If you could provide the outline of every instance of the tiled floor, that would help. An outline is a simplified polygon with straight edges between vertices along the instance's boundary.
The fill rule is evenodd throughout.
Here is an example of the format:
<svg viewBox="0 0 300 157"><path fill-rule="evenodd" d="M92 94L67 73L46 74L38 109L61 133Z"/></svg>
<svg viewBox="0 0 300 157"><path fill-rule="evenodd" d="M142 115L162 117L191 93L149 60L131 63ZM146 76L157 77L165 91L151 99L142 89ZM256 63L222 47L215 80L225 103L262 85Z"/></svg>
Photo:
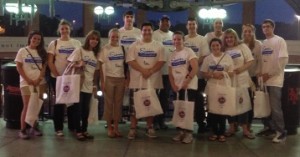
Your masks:
<svg viewBox="0 0 300 157"><path fill-rule="evenodd" d="M300 135L290 135L285 143L277 144L272 144L271 139L259 137L253 140L244 139L240 131L235 137L228 139L226 143L214 142L208 141L207 138L210 134L195 135L195 141L191 144L174 143L170 138L176 134L175 129L169 124L170 128L166 131L158 131L159 138L155 139L148 139L144 134L144 123L140 123L139 136L136 140L129 140L125 137L116 139L107 138L103 120L89 127L89 132L95 136L95 140L81 142L76 140L72 135L72 134L65 129L66 136L62 138L55 137L53 130L53 125L51 120L40 122L40 126L44 133L44 137L35 137L28 140L24 140L17 138L18 130L6 129L4 120L0 119L0 157L95 157L168 157L250 157L300 157ZM124 135L126 135L130 124L122 124L120 127ZM263 127L260 125L255 125L252 129L256 132Z"/></svg>

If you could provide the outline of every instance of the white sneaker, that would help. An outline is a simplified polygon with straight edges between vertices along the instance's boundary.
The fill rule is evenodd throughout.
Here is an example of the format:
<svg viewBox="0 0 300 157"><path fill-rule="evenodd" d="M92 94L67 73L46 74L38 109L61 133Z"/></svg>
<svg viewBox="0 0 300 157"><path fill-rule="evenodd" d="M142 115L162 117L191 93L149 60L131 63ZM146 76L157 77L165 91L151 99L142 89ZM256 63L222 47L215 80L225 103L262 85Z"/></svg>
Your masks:
<svg viewBox="0 0 300 157"><path fill-rule="evenodd" d="M150 138L156 138L157 136L154 129L152 128L148 129L146 132L146 136L148 136Z"/></svg>
<svg viewBox="0 0 300 157"><path fill-rule="evenodd" d="M183 143L188 144L192 142L193 141L193 137L192 133L185 133L184 137L182 141Z"/></svg>
<svg viewBox="0 0 300 157"><path fill-rule="evenodd" d="M19 137L23 139L29 139L30 137L27 132L26 130L21 130L19 133Z"/></svg>
<svg viewBox="0 0 300 157"><path fill-rule="evenodd" d="M283 133L281 133L277 131L276 130L276 135L273 139L272 142L275 143L280 143L285 141L287 136L287 134L285 130Z"/></svg>
<svg viewBox="0 0 300 157"><path fill-rule="evenodd" d="M129 137L127 138L131 140L135 139L136 135L136 129L130 129L127 137Z"/></svg>
<svg viewBox="0 0 300 157"><path fill-rule="evenodd" d="M56 136L61 137L63 137L64 136L63 131L60 130L56 132Z"/></svg>
<svg viewBox="0 0 300 157"><path fill-rule="evenodd" d="M185 136L184 132L183 131L179 131L179 133L171 139L174 139L172 140L178 142L183 140Z"/></svg>

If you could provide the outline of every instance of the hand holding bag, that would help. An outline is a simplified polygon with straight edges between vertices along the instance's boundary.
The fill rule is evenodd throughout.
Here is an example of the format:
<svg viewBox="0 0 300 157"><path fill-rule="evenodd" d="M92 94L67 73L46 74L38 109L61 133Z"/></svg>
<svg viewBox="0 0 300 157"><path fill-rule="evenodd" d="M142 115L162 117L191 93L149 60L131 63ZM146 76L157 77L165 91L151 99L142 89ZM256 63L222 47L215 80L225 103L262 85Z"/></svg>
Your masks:
<svg viewBox="0 0 300 157"><path fill-rule="evenodd" d="M208 112L221 115L232 115L236 114L235 98L235 94L236 92L235 88L231 87L231 80L229 76L225 71L224 74L224 79L225 85L220 85L219 82L220 80L217 81L217 84L207 84L208 105Z"/></svg>
<svg viewBox="0 0 300 157"><path fill-rule="evenodd" d="M254 116L256 118L262 118L270 116L271 112L271 107L269 101L269 96L268 92L266 88L267 87L263 85L263 81L261 77L258 78L258 83L260 87L256 92L255 90L254 97Z"/></svg>
<svg viewBox="0 0 300 157"><path fill-rule="evenodd" d="M188 101L187 95L187 91L185 91L185 100L179 100L179 93L177 93L177 98L174 102L173 100L174 107L174 111L173 114L172 121L171 121L173 125L180 128L189 130L193 130L194 112L194 102L190 101Z"/></svg>
<svg viewBox="0 0 300 157"><path fill-rule="evenodd" d="M74 74L76 69L72 68L72 64L69 64L65 70L62 76L58 76L56 82L56 104L70 104L77 103L79 102L80 94L80 75L78 74ZM67 75L67 72L68 74L71 68L72 70L72 71L70 75Z"/></svg>
<svg viewBox="0 0 300 157"><path fill-rule="evenodd" d="M33 92L31 93L28 105L27 112L25 118L25 122L31 126L34 127L35 123L38 119L39 114L43 103L43 100L40 99L39 96L37 89L36 89L37 87L30 86L30 90L33 90Z"/></svg>
<svg viewBox="0 0 300 157"><path fill-rule="evenodd" d="M144 89L141 88L142 84L142 77L140 77L140 83L139 81L140 87L140 88L138 91L134 92L134 97L133 95L134 101L134 105L136 113L136 118L138 119L142 118L147 117L158 115L163 113L160 103L155 90L151 85L150 79L147 79L147 87L148 88Z"/></svg>

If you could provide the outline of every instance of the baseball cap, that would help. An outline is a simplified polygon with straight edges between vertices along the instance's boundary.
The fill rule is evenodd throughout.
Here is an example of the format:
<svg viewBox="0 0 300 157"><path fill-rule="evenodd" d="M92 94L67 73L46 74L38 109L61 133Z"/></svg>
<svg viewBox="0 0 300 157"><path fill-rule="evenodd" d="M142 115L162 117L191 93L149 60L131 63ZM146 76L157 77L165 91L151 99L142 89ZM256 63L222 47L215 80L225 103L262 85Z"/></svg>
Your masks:
<svg viewBox="0 0 300 157"><path fill-rule="evenodd" d="M163 15L160 19L160 21L165 20L170 20L169 16L167 15Z"/></svg>

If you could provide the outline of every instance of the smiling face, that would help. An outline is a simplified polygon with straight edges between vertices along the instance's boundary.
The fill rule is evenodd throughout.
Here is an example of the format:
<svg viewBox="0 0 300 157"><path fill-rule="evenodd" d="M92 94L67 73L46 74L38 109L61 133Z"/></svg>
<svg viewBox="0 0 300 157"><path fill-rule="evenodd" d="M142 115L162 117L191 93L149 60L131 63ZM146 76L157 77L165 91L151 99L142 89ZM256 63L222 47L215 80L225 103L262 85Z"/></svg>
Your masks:
<svg viewBox="0 0 300 157"><path fill-rule="evenodd" d="M160 30L164 32L168 32L169 29L171 24L169 20L165 19L164 19L160 21L159 26Z"/></svg>
<svg viewBox="0 0 300 157"><path fill-rule="evenodd" d="M89 38L89 42L90 48L91 49L95 48L98 44L100 40L98 36L97 35L93 35Z"/></svg>
<svg viewBox="0 0 300 157"><path fill-rule="evenodd" d="M224 40L225 38L225 42L228 47L234 47L235 46L235 42L236 40L234 35L232 34L227 34L226 36L225 34Z"/></svg>
<svg viewBox="0 0 300 157"><path fill-rule="evenodd" d="M180 48L184 47L184 39L183 35L179 34L174 34L173 37L172 41L173 39L173 44L176 49L182 49Z"/></svg>
<svg viewBox="0 0 300 157"><path fill-rule="evenodd" d="M214 30L215 32L219 31L217 32L221 32L223 28L223 21L220 19L216 19L213 24Z"/></svg>
<svg viewBox="0 0 300 157"><path fill-rule="evenodd" d="M215 55L219 55L217 54L221 53L221 48L222 46L220 42L218 41L212 41L210 45L211 52Z"/></svg>
<svg viewBox="0 0 300 157"><path fill-rule="evenodd" d="M119 39L119 33L114 31L112 31L109 35L109 40L112 46L113 45L118 45Z"/></svg>
<svg viewBox="0 0 300 157"><path fill-rule="evenodd" d="M242 29L243 33L242 31L243 37L243 39L248 41L252 39L254 35L254 31L253 28L252 28L249 26L245 26L247 25L243 26L243 31Z"/></svg>
<svg viewBox="0 0 300 157"><path fill-rule="evenodd" d="M153 30L151 26L145 25L147 26L143 26L141 32L143 39L143 41L151 41L152 40L152 36Z"/></svg>
<svg viewBox="0 0 300 157"><path fill-rule="evenodd" d="M64 25L60 25L59 28L59 32L61 37L63 38L67 37L67 39L70 35L71 29L69 25L65 24Z"/></svg>
<svg viewBox="0 0 300 157"><path fill-rule="evenodd" d="M194 21L188 21L186 27L189 33L196 33L198 28L197 22L193 20Z"/></svg>
<svg viewBox="0 0 300 157"><path fill-rule="evenodd" d="M29 46L32 48L35 48L39 46L41 42L41 35L35 34L31 37Z"/></svg>

